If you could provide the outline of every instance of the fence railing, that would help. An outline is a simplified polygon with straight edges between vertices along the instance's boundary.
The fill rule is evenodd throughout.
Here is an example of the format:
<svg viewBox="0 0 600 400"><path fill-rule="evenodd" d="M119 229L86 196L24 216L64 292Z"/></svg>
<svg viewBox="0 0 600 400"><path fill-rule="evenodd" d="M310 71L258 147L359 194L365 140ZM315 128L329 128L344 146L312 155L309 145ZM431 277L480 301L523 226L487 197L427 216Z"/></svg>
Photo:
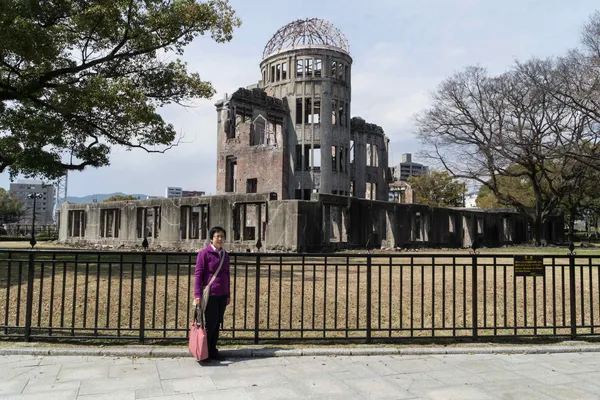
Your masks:
<svg viewBox="0 0 600 400"><path fill-rule="evenodd" d="M395 341L413 338L449 338L564 336L572 337L598 335L600 326L600 256L562 255L544 255L540 276L517 276L511 254L335 254L319 255L231 253L231 302L223 322L223 338L255 343L270 340L296 341L330 339L338 340ZM193 281L196 253L56 251L22 251L0 250L0 338L18 338L26 340L41 340L53 338L135 340L142 343L186 339L192 316Z"/></svg>

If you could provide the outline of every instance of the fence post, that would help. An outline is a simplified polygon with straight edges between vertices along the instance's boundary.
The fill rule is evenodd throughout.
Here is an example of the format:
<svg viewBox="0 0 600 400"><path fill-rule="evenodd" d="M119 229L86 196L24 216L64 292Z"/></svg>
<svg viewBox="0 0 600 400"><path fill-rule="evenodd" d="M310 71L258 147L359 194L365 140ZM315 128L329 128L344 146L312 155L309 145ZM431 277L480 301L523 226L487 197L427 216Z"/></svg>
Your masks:
<svg viewBox="0 0 600 400"><path fill-rule="evenodd" d="M145 318L146 296L146 281L147 271L146 254L142 252L141 279L141 284L140 315L139 319L140 327L139 340L140 344L144 344L145 338ZM165 265L165 268L168 268L168 265Z"/></svg>
<svg viewBox="0 0 600 400"><path fill-rule="evenodd" d="M33 298L34 274L34 254L31 250L29 254L28 267L28 281L27 285L26 308L25 329L24 336L24 340L28 342L30 341L32 316ZM20 305L17 305L18 308Z"/></svg>
<svg viewBox="0 0 600 400"><path fill-rule="evenodd" d="M366 339L367 343L371 343L371 328L372 330L371 321L371 311L372 303L371 305L372 289L372 258L371 254L367 254L367 287L366 294L367 292L366 305Z"/></svg>
<svg viewBox="0 0 600 400"><path fill-rule="evenodd" d="M478 338L478 283L477 258L477 254L473 251L472 258L472 315L473 335L473 339L475 342Z"/></svg>
<svg viewBox="0 0 600 400"><path fill-rule="evenodd" d="M575 341L577 333L576 324L576 305L575 274L575 261L574 244L572 243L570 244L569 261L569 279L570 301L570 315L571 335L571 339Z"/></svg>
<svg viewBox="0 0 600 400"><path fill-rule="evenodd" d="M260 311L260 255L257 254L256 259L255 285L255 310L254 333L254 343L257 344L259 343L259 333Z"/></svg>

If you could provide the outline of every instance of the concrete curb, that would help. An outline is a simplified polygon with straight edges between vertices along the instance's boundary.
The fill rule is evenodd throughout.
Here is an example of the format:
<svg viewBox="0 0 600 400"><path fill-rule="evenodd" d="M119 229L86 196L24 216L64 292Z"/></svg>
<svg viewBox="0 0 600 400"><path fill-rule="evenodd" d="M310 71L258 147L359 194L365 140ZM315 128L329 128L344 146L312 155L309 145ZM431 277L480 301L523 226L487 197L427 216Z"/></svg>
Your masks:
<svg viewBox="0 0 600 400"><path fill-rule="evenodd" d="M600 352L600 345L558 345L548 346L542 345L540 346L515 346L467 347L454 348L448 347L426 348L389 348L383 347L363 348L340 348L332 347L288 349L263 348L259 349L224 349L220 351L223 356L231 358L280 357L313 356L348 356L419 355L478 355L501 354L540 354L563 353L592 352ZM11 355L60 356L99 356L122 357L154 357L167 358L190 357L187 349L162 347L158 348L141 346L134 348L100 348L96 347L76 348L64 348L0 347L0 356Z"/></svg>

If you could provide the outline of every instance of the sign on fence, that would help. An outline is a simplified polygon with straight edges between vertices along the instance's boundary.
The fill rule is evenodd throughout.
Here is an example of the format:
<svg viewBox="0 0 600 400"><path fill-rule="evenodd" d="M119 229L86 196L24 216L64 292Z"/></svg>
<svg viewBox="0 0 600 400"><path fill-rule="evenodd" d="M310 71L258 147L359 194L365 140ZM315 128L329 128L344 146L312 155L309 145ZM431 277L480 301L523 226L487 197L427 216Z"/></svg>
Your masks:
<svg viewBox="0 0 600 400"><path fill-rule="evenodd" d="M515 276L544 276L545 270L543 262L543 256L539 255L514 255L514 268Z"/></svg>

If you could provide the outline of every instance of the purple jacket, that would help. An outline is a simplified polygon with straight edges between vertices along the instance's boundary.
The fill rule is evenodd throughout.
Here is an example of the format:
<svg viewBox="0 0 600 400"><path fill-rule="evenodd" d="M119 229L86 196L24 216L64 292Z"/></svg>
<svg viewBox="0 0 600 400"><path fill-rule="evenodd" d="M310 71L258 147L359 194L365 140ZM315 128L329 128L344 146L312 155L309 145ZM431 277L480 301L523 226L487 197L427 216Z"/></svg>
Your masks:
<svg viewBox="0 0 600 400"><path fill-rule="evenodd" d="M214 250L210 244L198 253L195 271L194 290L195 298L200 298L202 294L202 288L208 285L214 274L219 267L220 259L219 253ZM219 273L211 286L210 293L211 296L225 295L230 296L230 259L228 253L222 250L225 258L223 264Z"/></svg>

